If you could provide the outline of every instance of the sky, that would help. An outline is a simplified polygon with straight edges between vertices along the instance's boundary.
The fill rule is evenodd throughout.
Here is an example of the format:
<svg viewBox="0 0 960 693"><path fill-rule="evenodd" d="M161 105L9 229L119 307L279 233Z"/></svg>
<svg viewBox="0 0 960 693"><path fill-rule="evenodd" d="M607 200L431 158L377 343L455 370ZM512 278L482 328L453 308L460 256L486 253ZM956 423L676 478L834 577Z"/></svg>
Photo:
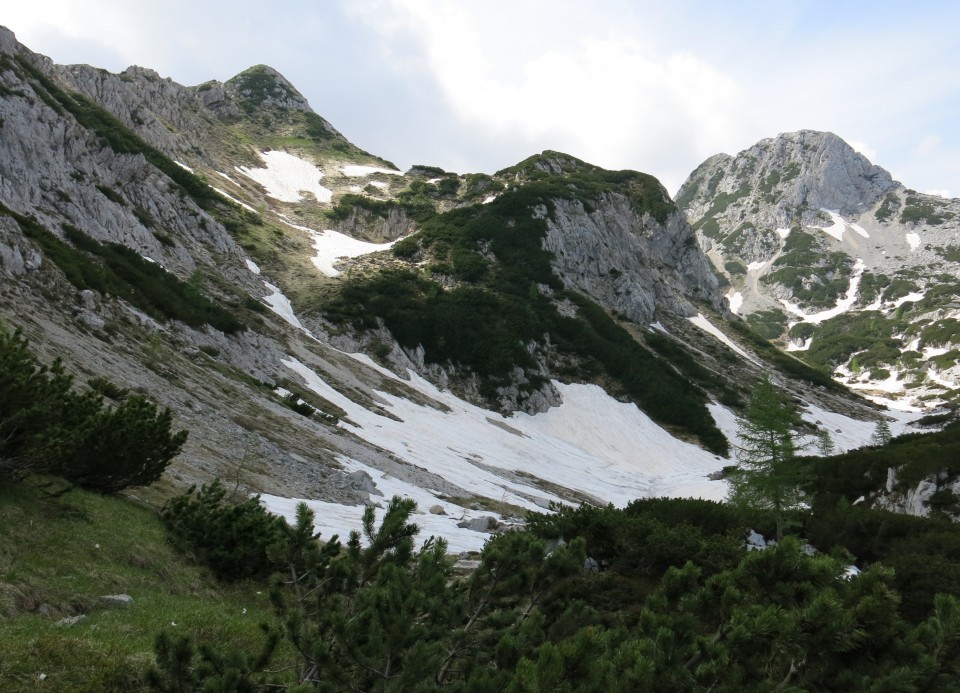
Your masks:
<svg viewBox="0 0 960 693"><path fill-rule="evenodd" d="M947 196L960 196L960 3L920 0L908 3L879 0L731 0L722 3L703 0L487 0L483 2L444 0L164 0L28 0L0 8L0 24L14 31L21 43L61 64L85 63L117 72L135 63L186 85L226 79L255 64L269 64L287 77L319 113L358 146L405 169L422 163L461 173L497 171L545 149L559 150L609 169L633 169L656 175L672 194L705 158L721 152L736 154L764 138L801 129L833 131L910 188Z"/></svg>

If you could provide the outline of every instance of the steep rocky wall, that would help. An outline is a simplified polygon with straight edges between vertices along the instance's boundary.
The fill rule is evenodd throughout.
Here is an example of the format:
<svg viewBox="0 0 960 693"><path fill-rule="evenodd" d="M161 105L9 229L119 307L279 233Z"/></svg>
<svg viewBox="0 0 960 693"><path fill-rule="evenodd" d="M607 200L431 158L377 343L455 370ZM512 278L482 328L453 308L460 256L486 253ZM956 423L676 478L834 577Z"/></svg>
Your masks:
<svg viewBox="0 0 960 693"><path fill-rule="evenodd" d="M578 201L558 200L547 220L547 232L543 246L554 254L554 269L568 286L576 287L611 309L639 322L652 323L661 309L682 316L693 316L698 310L694 302L703 302L722 313L726 311L716 278L706 258L697 246L693 232L680 214L672 213L662 225L648 214L637 215L626 196L605 193L596 209L588 210ZM543 207L539 212L546 217L548 211Z"/></svg>

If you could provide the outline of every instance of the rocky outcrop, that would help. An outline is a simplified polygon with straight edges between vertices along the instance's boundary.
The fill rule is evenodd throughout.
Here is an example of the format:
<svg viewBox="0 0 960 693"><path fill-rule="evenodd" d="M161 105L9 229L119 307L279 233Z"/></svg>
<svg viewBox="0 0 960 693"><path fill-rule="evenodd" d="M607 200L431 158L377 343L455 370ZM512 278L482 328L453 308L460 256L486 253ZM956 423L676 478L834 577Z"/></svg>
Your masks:
<svg viewBox="0 0 960 693"><path fill-rule="evenodd" d="M415 223L409 216L405 210L398 206L391 206L382 215L359 207L354 207L344 219L332 222L331 227L342 233L373 242L381 242L395 240L413 231Z"/></svg>
<svg viewBox="0 0 960 693"><path fill-rule="evenodd" d="M175 187L168 177L147 161L143 154L117 152L104 146L101 134L79 124L27 71L22 60L54 81L67 74L122 112L129 112L120 106L135 98L131 86L117 76L87 67L56 69L40 56L7 39L0 43L12 58L0 72L0 84L11 94L0 100L0 202L15 212L34 216L40 225L56 233L70 226L99 241L123 244L185 278L201 264L213 263L212 254L233 256L233 263L241 267L243 254L223 227ZM178 101L181 87L139 68L137 83L152 102ZM3 254L7 271L20 271L17 250L7 242ZM170 139L168 146L179 147L184 143ZM25 257L23 268L37 263Z"/></svg>
<svg viewBox="0 0 960 693"><path fill-rule="evenodd" d="M899 186L887 171L873 164L833 133L804 130L762 140L734 157L722 153L710 158L695 170L679 190L677 200L693 223L706 216L740 222L750 221L760 228L789 228L806 209L828 209L837 211L842 215L858 215L870 209L888 192Z"/></svg>
<svg viewBox="0 0 960 693"><path fill-rule="evenodd" d="M538 213L546 218L547 231L543 246L554 255L553 268L567 285L579 289L610 309L638 322L653 323L659 310L682 316L694 316L698 311L696 303L706 303L719 312L726 311L715 277L704 255L697 246L693 232L680 213L670 214L662 225L649 214L637 214L625 196L606 192L593 210L587 210L580 201L556 200L552 214L543 206Z"/></svg>

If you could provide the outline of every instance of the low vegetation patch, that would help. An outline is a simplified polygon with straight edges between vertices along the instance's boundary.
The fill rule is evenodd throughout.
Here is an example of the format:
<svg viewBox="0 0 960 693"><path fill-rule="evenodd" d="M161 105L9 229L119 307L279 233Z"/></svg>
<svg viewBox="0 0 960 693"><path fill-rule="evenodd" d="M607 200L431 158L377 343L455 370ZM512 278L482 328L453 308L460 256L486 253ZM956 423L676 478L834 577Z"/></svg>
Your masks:
<svg viewBox="0 0 960 693"><path fill-rule="evenodd" d="M44 254L63 272L69 282L79 289L89 289L121 298L159 320L175 319L195 327L207 324L226 333L235 333L245 329L245 325L229 311L218 306L189 283L182 281L156 263L148 261L126 246L115 243L102 244L73 227L65 228L66 237L72 244L65 243L30 217L18 214L0 205L0 213L14 218L26 236L39 245Z"/></svg>

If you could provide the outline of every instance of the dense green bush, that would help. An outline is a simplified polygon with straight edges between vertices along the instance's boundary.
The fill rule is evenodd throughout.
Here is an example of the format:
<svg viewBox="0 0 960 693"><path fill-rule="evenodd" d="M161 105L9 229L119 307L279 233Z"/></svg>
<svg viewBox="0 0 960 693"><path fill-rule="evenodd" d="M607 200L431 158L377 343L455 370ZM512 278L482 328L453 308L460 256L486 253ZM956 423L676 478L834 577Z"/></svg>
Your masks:
<svg viewBox="0 0 960 693"><path fill-rule="evenodd" d="M148 485L160 477L172 458L178 454L188 434L184 431L171 433L172 415L169 410L158 411L156 405L139 395L128 395L115 407L106 406L102 395L96 389L84 392L74 391L72 377L66 374L57 360L49 368L39 365L21 334L0 329L0 476L13 476L31 472L54 473L86 488L109 493L131 486Z"/></svg>
<svg viewBox="0 0 960 693"><path fill-rule="evenodd" d="M900 223L914 223L921 222L931 225L939 225L952 218L953 214L934 207L931 203L922 201L918 198L914 196L908 196L905 201L900 217Z"/></svg>
<svg viewBox="0 0 960 693"><path fill-rule="evenodd" d="M259 501L259 495L237 503L231 503L226 498L226 492L219 479L197 491L194 486L185 494L171 499L162 509L161 518L175 544L182 550L193 555L197 561L211 569L222 580L236 580L253 577L267 577L278 565L268 556L268 548L282 539L286 525L283 519L267 512Z"/></svg>
<svg viewBox="0 0 960 693"><path fill-rule="evenodd" d="M278 623L267 627L267 645L258 656L219 647L211 636L196 648L186 640L163 637L157 644L157 665L148 676L158 690L339 690L583 691L606 693L646 690L912 690L951 691L960 662L960 600L938 595L914 623L903 617L891 569L876 565L855 577L847 576L848 554L808 554L795 536L763 551L746 552L731 509L701 502L665 501L632 505L627 510L584 508L534 520L534 531L511 531L490 539L476 569L461 578L452 573L443 542L431 539L415 550L414 502L394 497L377 528L372 507L364 511L362 532L352 532L348 543L317 543L310 511L301 504L296 523L271 553L285 564L272 593ZM568 542L548 542L536 534L555 537L562 532ZM681 520L691 510L692 523Z"/></svg>

